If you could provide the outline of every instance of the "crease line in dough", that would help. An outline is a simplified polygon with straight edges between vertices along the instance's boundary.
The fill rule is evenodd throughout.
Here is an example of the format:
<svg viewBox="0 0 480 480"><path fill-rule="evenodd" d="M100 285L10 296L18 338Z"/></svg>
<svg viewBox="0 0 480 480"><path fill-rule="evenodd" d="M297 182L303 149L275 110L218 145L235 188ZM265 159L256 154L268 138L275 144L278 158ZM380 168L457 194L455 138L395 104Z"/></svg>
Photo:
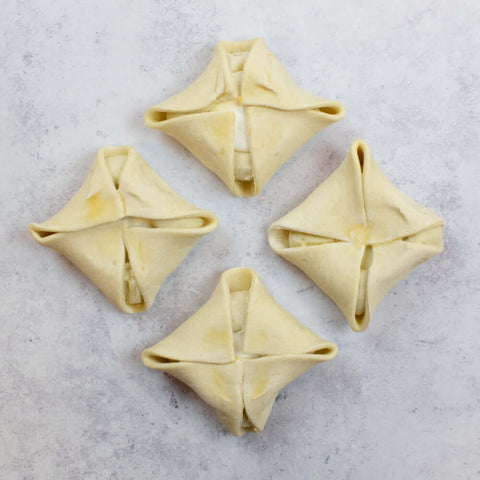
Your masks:
<svg viewBox="0 0 480 480"><path fill-rule="evenodd" d="M248 431L259 432L249 417L245 404L245 371L243 359L254 358L259 358L263 355L253 355L245 354L243 350L243 344L248 314L248 309L250 298L250 293L253 286L253 277L251 272L246 271L238 278L227 278L227 284L229 292L231 324L235 355L235 362L240 362L242 365L242 380L241 384L242 398L242 417L241 428L244 433Z"/></svg>
<svg viewBox="0 0 480 480"><path fill-rule="evenodd" d="M369 269L373 260L373 254L372 245L368 244L368 238L365 238L364 241L362 258L360 263L359 282L357 292L357 298L354 317L357 327L361 329L366 328L365 321L368 321L368 290L367 292ZM361 176L362 204L364 216L366 224L365 231L366 237L368 237L369 228L368 227L368 220L365 195L364 175L365 159L367 153L362 142L358 142L355 153L359 165Z"/></svg>
<svg viewBox="0 0 480 480"><path fill-rule="evenodd" d="M125 254L123 276L124 286L124 290L125 302L130 306L135 309L141 310L145 305L145 301L142 293L139 287L134 273L130 262L127 244L124 237L123 232L122 235L123 246Z"/></svg>
<svg viewBox="0 0 480 480"><path fill-rule="evenodd" d="M372 265L373 259L373 249L371 245L365 245L360 265L359 283L357 293L357 299L355 311L355 322L359 328L365 328L365 321L368 320L368 279L370 266Z"/></svg>
<svg viewBox="0 0 480 480"><path fill-rule="evenodd" d="M129 226L139 228L146 228L180 230L197 230L209 227L214 223L214 219L202 216L190 217L176 217L165 219L160 219L156 220L142 217L128 216L112 222L106 222L90 227L77 230L65 230L59 231L53 230L41 230L34 228L34 233L41 239L52 235L74 233L80 231L84 232L98 228L113 227L126 223Z"/></svg>
<svg viewBox="0 0 480 480"><path fill-rule="evenodd" d="M256 433L260 432L259 431L254 424L250 419L246 408L245 401L245 370L242 364L242 383L241 387L243 408L242 409L242 418L241 429L245 432L250 431Z"/></svg>
<svg viewBox="0 0 480 480"><path fill-rule="evenodd" d="M291 248L309 246L316 246L331 243L339 242L340 240L328 237L326 237L310 234L305 233L292 230L288 230L288 247Z"/></svg>

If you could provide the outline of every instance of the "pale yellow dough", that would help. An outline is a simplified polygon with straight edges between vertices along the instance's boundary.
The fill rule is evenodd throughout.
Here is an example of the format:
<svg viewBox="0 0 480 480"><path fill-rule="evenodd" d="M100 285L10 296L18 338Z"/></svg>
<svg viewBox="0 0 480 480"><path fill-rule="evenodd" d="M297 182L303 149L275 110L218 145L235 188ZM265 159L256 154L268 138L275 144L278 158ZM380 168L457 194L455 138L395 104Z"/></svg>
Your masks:
<svg viewBox="0 0 480 480"><path fill-rule="evenodd" d="M212 296L202 308L167 337L154 346L143 351L142 358L147 367L165 371L190 386L203 400L214 408L222 422L233 434L240 436L249 431L258 432L263 430L277 395L281 388L320 362L332 359L338 352L336 344L324 340L305 327L294 317L276 303L266 290L255 271L245 268L234 268L224 272Z"/></svg>
<svg viewBox="0 0 480 480"><path fill-rule="evenodd" d="M343 105L334 101L325 100L310 94L298 87L281 64L268 49L262 39L234 42L222 41L217 44L211 61L199 78L189 87L160 104L149 109L145 115L145 122L147 126L161 130L175 138L187 148L207 167L219 176L233 193L239 196L253 196L258 194L265 184L283 163L290 158L297 149L323 128L343 118L345 113Z"/></svg>
<svg viewBox="0 0 480 480"><path fill-rule="evenodd" d="M158 174L147 164L132 146L102 148L98 151L96 159L83 186L57 215L41 224L31 223L28 228L36 241L63 254L83 272L123 311L129 313L144 311L150 307L162 283L169 274L173 272L200 238L217 227L218 219L213 213L198 209L174 192Z"/></svg>
<svg viewBox="0 0 480 480"><path fill-rule="evenodd" d="M282 218L272 224L269 231L269 242L274 251L301 269L329 296L335 301L355 331L362 331L367 328L372 314L386 293L417 266L441 252L443 248L442 239L443 219L409 198L395 187L382 172L372 157L367 142L358 139L351 146L347 157L339 168L302 203Z"/></svg>

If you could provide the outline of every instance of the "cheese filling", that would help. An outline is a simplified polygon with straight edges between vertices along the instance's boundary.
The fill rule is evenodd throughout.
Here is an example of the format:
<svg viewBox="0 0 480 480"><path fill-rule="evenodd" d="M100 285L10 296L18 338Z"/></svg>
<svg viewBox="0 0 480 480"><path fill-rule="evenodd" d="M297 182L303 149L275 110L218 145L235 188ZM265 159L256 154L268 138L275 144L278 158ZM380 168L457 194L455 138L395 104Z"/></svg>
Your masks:
<svg viewBox="0 0 480 480"><path fill-rule="evenodd" d="M234 109L235 117L235 129L234 146L234 150L240 152L249 152L250 148L249 144L248 131L249 130L246 111L244 106L239 105L235 105Z"/></svg>
<svg viewBox="0 0 480 480"><path fill-rule="evenodd" d="M250 149L248 115L246 109L242 103L241 92L242 94L241 85L243 77L243 69L248 56L249 52L237 52L228 55L233 78L236 84L237 102L232 108L235 115L234 159L234 176L236 181L243 182L253 182L254 178L253 165L251 160Z"/></svg>

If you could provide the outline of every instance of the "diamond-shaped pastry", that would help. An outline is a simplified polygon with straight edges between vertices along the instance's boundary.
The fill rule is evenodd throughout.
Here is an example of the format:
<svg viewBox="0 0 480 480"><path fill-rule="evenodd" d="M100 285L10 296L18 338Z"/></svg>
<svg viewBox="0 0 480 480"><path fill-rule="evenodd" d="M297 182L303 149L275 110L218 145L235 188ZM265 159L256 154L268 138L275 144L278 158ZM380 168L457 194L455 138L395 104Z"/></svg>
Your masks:
<svg viewBox="0 0 480 480"><path fill-rule="evenodd" d="M343 118L345 112L342 104L317 97L298 87L281 64L268 49L262 39L234 42L222 41L217 44L211 61L206 69L194 83L178 94L151 108L145 114L146 126L164 131L180 142L196 156L204 165L218 175L233 193L239 196L253 196L258 194L269 179L297 149L323 128Z"/></svg>
<svg viewBox="0 0 480 480"><path fill-rule="evenodd" d="M353 143L346 158L339 168L302 203L270 226L269 241L274 251L301 269L329 296L334 300L345 316L353 330L362 331L367 328L372 314L386 293L417 266L441 252L443 248L442 239L443 219L409 198L395 187L382 172L372 157L366 141L358 140Z"/></svg>
<svg viewBox="0 0 480 480"><path fill-rule="evenodd" d="M147 367L165 371L190 386L203 400L214 408L222 422L233 434L240 436L248 431L259 432L263 430L279 390L316 364L333 358L338 350L335 344L324 340L303 325L288 312L278 305L268 293L255 271L245 268L233 268L224 272L212 296L203 307L167 337L154 346L143 351L142 358Z"/></svg>
<svg viewBox="0 0 480 480"><path fill-rule="evenodd" d="M95 161L84 184L64 208L52 218L41 224L31 223L28 228L36 241L63 254L97 285L122 311L129 313L142 312L150 307L162 283L169 274L173 272L200 238L217 227L218 219L213 213L199 209L188 202L170 188L162 178L147 164L132 146L102 148L98 152Z"/></svg>

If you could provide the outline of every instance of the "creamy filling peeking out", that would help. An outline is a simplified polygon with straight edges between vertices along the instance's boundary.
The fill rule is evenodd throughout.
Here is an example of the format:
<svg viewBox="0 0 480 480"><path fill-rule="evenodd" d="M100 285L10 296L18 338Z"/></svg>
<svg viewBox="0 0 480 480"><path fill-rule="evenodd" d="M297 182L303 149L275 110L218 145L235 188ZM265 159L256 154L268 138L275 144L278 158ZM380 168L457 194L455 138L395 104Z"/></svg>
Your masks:
<svg viewBox="0 0 480 480"><path fill-rule="evenodd" d="M254 175L253 166L250 151L249 129L248 116L245 108L242 103L242 93L241 86L244 66L250 52L236 52L228 55L230 66L235 83L237 92L237 99L236 104L232 108L235 115L234 157L234 177L237 182L241 182L244 184L238 185L244 190L248 190L253 187Z"/></svg>
<svg viewBox="0 0 480 480"><path fill-rule="evenodd" d="M248 114L247 110L243 104L242 97L242 90L241 86L243 77L243 70L250 51L241 51L227 54L227 57L234 82L236 99L227 99L220 97L203 111L226 111L234 113L235 118L234 129L233 162L234 178L240 191L247 195L252 195L255 189L254 180L254 170L251 155ZM185 114L185 112L167 112L161 114L157 121L168 120Z"/></svg>

